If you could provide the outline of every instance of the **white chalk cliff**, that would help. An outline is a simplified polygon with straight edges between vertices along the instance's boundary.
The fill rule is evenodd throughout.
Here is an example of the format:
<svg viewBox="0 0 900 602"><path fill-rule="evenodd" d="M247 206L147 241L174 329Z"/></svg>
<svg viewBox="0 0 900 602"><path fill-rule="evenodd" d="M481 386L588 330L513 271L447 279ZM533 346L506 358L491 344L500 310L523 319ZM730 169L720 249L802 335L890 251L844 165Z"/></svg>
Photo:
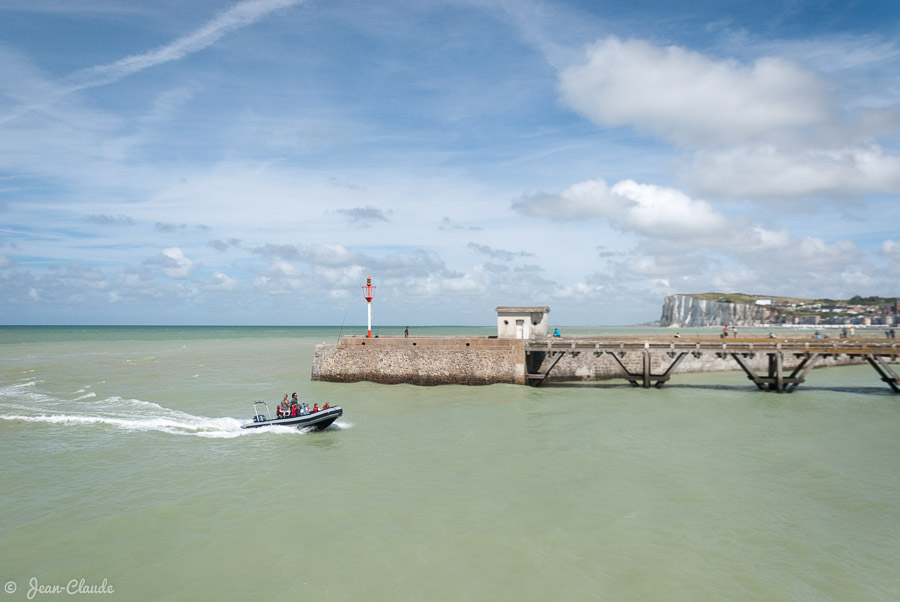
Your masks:
<svg viewBox="0 0 900 602"><path fill-rule="evenodd" d="M660 326L673 327L698 327L721 326L727 325L748 327L773 322L777 312L771 307L756 305L716 302L684 295L674 295L666 297L660 321Z"/></svg>

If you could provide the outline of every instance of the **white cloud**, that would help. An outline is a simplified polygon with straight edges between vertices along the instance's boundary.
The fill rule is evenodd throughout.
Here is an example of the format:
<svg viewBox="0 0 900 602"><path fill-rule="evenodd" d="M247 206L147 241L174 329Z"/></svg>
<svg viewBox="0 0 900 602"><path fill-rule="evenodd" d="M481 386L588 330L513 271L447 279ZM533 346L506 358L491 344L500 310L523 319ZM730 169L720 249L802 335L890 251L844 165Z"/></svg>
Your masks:
<svg viewBox="0 0 900 602"><path fill-rule="evenodd" d="M688 154L677 163L693 193L710 199L727 198L758 200L823 196L853 199L869 193L892 193L900 191L900 157L887 153L876 140L900 129L895 97L886 108L839 107L839 95L821 74L780 57L760 57L751 66L713 57L676 46L660 47L643 40L623 40L612 36L587 47L585 62L563 69L559 75L559 90L564 103L600 126L626 126L685 148Z"/></svg>
<svg viewBox="0 0 900 602"><path fill-rule="evenodd" d="M511 205L514 210L526 215L551 219L555 221L578 221L586 219L602 218L615 215L625 208L622 200L612 195L606 182L602 178L575 183L558 194L539 193L522 196Z"/></svg>
<svg viewBox="0 0 900 602"><path fill-rule="evenodd" d="M872 193L900 192L900 157L886 155L881 147L874 145L833 149L784 150L770 145L734 148L729 150L697 153L685 176L689 184L699 193L720 198L740 198L761 199L823 195L835 197L852 197Z"/></svg>
<svg viewBox="0 0 900 602"><path fill-rule="evenodd" d="M846 240L828 244L816 237L803 237L787 257L791 264L800 269L824 273L831 273L844 269L844 267L858 264L860 257L859 249L853 242Z"/></svg>
<svg viewBox="0 0 900 602"><path fill-rule="evenodd" d="M625 213L617 218L623 226L643 234L667 238L679 239L700 236L719 237L728 230L728 220L704 201L691 198L679 190L659 186L637 183L631 180L626 180L618 183L611 189L611 193L625 200Z"/></svg>
<svg viewBox="0 0 900 602"><path fill-rule="evenodd" d="M890 239L883 241L878 250L880 254L885 256L896 262L900 263L900 243Z"/></svg>
<svg viewBox="0 0 900 602"><path fill-rule="evenodd" d="M357 287L361 287L365 280L366 275L362 267L357 265L334 268L315 267L314 272L320 281L326 286L334 288L340 288L352 290Z"/></svg>
<svg viewBox="0 0 900 602"><path fill-rule="evenodd" d="M564 102L596 123L606 126L630 126L676 143L702 146L739 143L764 139L785 128L799 128L822 124L829 120L831 112L825 101L828 96L825 80L814 73L786 60L775 57L760 58L751 67L729 60L717 60L677 46L661 48L642 40L622 40L613 35L587 48L585 63L568 67L559 74L559 88Z"/></svg>
<svg viewBox="0 0 900 602"><path fill-rule="evenodd" d="M620 229L668 240L680 240L702 236L720 237L724 235L729 224L728 219L702 200L693 199L676 189L624 180L609 188L604 180L596 179L574 184L558 194L542 193L521 198L513 203L512 209L524 214L559 221L577 221L591 219L604 219Z"/></svg>
<svg viewBox="0 0 900 602"><path fill-rule="evenodd" d="M604 291L602 286L591 285L581 282L577 282L573 284L564 286L558 289L553 291L553 297L557 299L571 299L580 300L595 299Z"/></svg>
<svg viewBox="0 0 900 602"><path fill-rule="evenodd" d="M279 258L274 258L267 272L268 275L273 276L292 278L297 278L303 275L303 270L290 263Z"/></svg>
<svg viewBox="0 0 900 602"><path fill-rule="evenodd" d="M237 279L218 271L213 274L213 276L205 281L204 286L206 290L231 292L239 289L240 285Z"/></svg>
<svg viewBox="0 0 900 602"><path fill-rule="evenodd" d="M177 247L172 247L166 249L154 259L147 260L147 264L160 266L164 275L170 278L177 279L184 279L190 276L196 267L193 261L187 257L181 249Z"/></svg>
<svg viewBox="0 0 900 602"><path fill-rule="evenodd" d="M784 229L776 231L766 229L759 226L751 226L741 237L741 246L746 250L753 252L780 250L787 248L792 243L792 236L790 232Z"/></svg>

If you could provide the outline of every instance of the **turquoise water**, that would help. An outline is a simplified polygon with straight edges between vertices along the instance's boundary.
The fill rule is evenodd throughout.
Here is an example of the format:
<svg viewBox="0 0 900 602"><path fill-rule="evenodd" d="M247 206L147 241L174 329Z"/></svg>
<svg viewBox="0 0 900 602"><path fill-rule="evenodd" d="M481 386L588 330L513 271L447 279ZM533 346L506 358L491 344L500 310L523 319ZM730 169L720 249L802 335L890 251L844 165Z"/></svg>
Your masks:
<svg viewBox="0 0 900 602"><path fill-rule="evenodd" d="M138 328L0 327L0 581L16 588L3 599L26 600L32 578L41 586L67 585L71 579L112 586L116 599L429 600L900 600L900 402L866 365L818 370L793 395L759 393L742 373L678 375L662 390L634 389L619 381L531 389L512 385L426 387L315 383L309 381L314 344L337 339L339 328ZM346 414L326 432L240 430L257 398L274 402L296 390L306 402L341 404ZM416 334L491 334L492 328L411 329Z"/></svg>

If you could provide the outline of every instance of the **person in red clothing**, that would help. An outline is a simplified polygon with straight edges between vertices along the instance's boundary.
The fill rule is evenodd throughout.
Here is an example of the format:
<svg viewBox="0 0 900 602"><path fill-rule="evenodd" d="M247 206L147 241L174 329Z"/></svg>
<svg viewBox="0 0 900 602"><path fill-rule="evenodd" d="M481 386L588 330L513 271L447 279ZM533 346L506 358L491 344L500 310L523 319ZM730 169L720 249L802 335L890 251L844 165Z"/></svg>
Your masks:
<svg viewBox="0 0 900 602"><path fill-rule="evenodd" d="M319 411L318 405L319 404L315 403L312 410L310 410L314 413Z"/></svg>

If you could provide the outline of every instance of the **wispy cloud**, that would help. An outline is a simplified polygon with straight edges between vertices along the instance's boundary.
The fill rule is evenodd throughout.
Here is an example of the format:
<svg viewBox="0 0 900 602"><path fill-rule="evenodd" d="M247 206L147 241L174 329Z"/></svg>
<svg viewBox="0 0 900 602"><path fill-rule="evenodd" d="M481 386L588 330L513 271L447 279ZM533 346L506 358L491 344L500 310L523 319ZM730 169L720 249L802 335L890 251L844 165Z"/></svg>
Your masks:
<svg viewBox="0 0 900 602"><path fill-rule="evenodd" d="M68 79L70 83L69 91L102 85L114 82L145 69L180 59L190 54L209 47L229 32L251 24L266 16L276 10L299 4L302 0L252 0L235 5L196 30L160 48L144 53L123 58L113 63L93 67L73 73Z"/></svg>
<svg viewBox="0 0 900 602"><path fill-rule="evenodd" d="M85 221L95 224L101 225L122 226L130 226L134 224L134 220L130 217L122 214L116 216L103 214L93 214L85 217Z"/></svg>
<svg viewBox="0 0 900 602"><path fill-rule="evenodd" d="M357 207L349 209L339 209L335 211L344 217L353 224L367 226L377 221L386 222L390 221L386 215L390 213L373 206L366 206L364 207Z"/></svg>
<svg viewBox="0 0 900 602"><path fill-rule="evenodd" d="M0 118L0 126L35 110L39 110L52 105L71 93L81 90L110 84L149 68L178 60L211 46L229 32L250 25L275 11L299 4L304 0L250 0L233 6L192 32L166 45L144 53L129 56L105 65L98 65L77 71L48 87L40 100L22 105Z"/></svg>
<svg viewBox="0 0 900 602"><path fill-rule="evenodd" d="M485 255L493 259L499 259L505 261L511 261L518 257L529 257L534 254L527 252L515 252L491 247L487 245L481 245L474 243L470 243L466 246L470 249L480 254Z"/></svg>

